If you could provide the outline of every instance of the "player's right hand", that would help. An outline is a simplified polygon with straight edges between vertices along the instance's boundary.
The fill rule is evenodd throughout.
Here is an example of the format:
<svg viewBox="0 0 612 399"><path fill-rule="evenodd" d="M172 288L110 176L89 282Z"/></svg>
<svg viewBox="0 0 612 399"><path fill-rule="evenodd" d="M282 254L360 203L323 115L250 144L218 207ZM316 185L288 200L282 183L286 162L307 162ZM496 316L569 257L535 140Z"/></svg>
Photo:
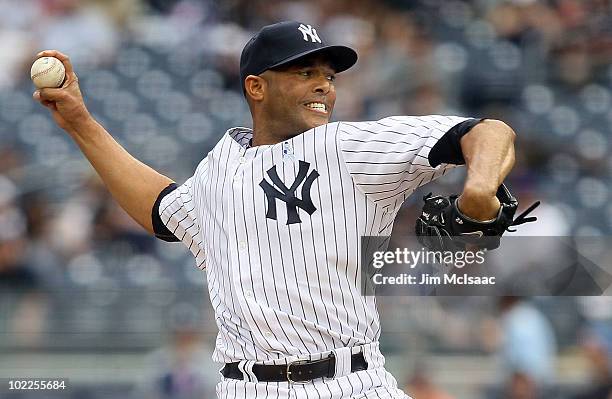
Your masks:
<svg viewBox="0 0 612 399"><path fill-rule="evenodd" d="M33 94L33 98L38 101L44 106L51 110L52 116L57 125L71 134L76 134L81 126L85 126L92 118L84 103L75 72L68 56L56 50L46 50L37 54L36 58L45 57L54 57L60 60L63 64L65 68L66 77L62 86L58 88L46 88L36 90Z"/></svg>

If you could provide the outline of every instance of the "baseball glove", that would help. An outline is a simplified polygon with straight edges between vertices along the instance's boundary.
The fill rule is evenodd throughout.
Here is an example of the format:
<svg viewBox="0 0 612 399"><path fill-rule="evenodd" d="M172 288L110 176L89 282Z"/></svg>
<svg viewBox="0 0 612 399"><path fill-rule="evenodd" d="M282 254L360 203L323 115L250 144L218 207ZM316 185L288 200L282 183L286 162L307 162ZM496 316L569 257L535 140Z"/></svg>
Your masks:
<svg viewBox="0 0 612 399"><path fill-rule="evenodd" d="M420 243L430 250L445 251L449 250L453 251L466 249L466 244L489 250L497 248L500 243L500 239L505 231L515 232L510 227L537 220L537 217L526 217L540 204L538 200L516 218L514 216L518 207L518 202L503 183L499 188L496 195L500 202L501 206L496 218L492 220L483 222L471 218L463 214L457 207L457 195L452 195L448 197L427 195L423 199L425 203L421 214L416 221L416 235Z"/></svg>

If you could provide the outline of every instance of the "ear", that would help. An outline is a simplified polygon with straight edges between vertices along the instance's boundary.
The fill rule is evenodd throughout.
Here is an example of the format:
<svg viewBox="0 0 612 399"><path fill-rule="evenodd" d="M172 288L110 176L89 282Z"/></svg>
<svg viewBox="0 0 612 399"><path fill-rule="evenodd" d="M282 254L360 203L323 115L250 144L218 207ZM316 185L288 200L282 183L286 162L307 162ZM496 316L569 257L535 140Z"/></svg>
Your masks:
<svg viewBox="0 0 612 399"><path fill-rule="evenodd" d="M248 75L245 79L245 91L248 97L255 101L259 101L263 100L265 91L267 87L267 83L262 77L253 75Z"/></svg>

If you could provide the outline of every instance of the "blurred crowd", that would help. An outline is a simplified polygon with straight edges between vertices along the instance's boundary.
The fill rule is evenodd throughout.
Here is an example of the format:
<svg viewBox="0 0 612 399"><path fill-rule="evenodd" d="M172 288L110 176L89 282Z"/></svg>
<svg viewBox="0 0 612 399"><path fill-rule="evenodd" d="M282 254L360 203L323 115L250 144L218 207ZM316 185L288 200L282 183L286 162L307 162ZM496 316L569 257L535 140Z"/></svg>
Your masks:
<svg viewBox="0 0 612 399"><path fill-rule="evenodd" d="M160 397L186 397L203 389L194 382L198 361L185 360L188 347L214 343L214 324L206 297L205 276L193 268L193 261L180 244L161 243L143 233L109 196L73 143L55 126L45 110L30 99L33 87L27 76L35 53L52 47L71 55L88 106L97 119L134 155L180 182L187 177L228 127L250 125L248 110L239 90L238 62L242 46L260 26L288 18L315 24L326 41L351 45L361 56L355 68L338 76L335 120L369 120L391 115L455 114L503 119L517 130L517 164L509 183L526 205L533 199L543 199L540 228L531 235L607 236L612 230L610 133L612 129L612 2L608 0L379 0L291 1L269 0L0 0L0 198L0 333L4 333L0 350L35 348L42 350L88 350L96 348L156 350L166 339L184 361L172 361L173 351L160 349L150 359L158 368L151 375ZM383 341L392 353L489 354L499 361L499 379L480 385L482 398L607 398L611 397L612 303L605 298L500 299L497 305L485 300L438 301L420 298L381 301L382 319L392 326ZM435 385L436 369L415 363L399 366L415 399L461 398ZM407 201L395 225L399 233L410 231L419 202L416 195ZM186 309L195 314L190 323L199 323L201 336L168 327ZM584 372L573 380L559 379L559 354L578 354L567 368ZM454 174L427 190L458 191L461 174ZM62 337L61 330L81 333L82 339ZM138 332L168 331L156 338ZM423 337L415 341L405 339L407 335Z"/></svg>

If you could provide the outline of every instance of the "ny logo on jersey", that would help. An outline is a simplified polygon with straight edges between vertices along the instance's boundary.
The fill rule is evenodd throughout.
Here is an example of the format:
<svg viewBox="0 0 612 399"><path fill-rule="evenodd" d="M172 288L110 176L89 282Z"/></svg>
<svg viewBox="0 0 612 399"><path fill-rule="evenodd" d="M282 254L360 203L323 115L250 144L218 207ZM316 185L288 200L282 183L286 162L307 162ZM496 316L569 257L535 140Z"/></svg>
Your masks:
<svg viewBox="0 0 612 399"><path fill-rule="evenodd" d="M300 160L298 173L291 187L287 188L285 184L280 179L276 171L276 165L269 169L267 173L273 184L271 184L264 178L259 184L263 189L267 199L268 207L266 217L270 219L277 220L276 201L278 199L285 202L288 216L287 225L301 222L297 209L298 207L312 215L317 209L312 202L310 194L311 187L315 179L319 177L318 172L314 169L308 174L310 164L304 161ZM296 197L295 192L302 182L301 199Z"/></svg>
<svg viewBox="0 0 612 399"><path fill-rule="evenodd" d="M313 43L318 42L318 43L322 43L322 42L317 33L315 29L310 25L299 24L298 30L302 32L304 41L308 41L308 37L310 37L310 39Z"/></svg>

